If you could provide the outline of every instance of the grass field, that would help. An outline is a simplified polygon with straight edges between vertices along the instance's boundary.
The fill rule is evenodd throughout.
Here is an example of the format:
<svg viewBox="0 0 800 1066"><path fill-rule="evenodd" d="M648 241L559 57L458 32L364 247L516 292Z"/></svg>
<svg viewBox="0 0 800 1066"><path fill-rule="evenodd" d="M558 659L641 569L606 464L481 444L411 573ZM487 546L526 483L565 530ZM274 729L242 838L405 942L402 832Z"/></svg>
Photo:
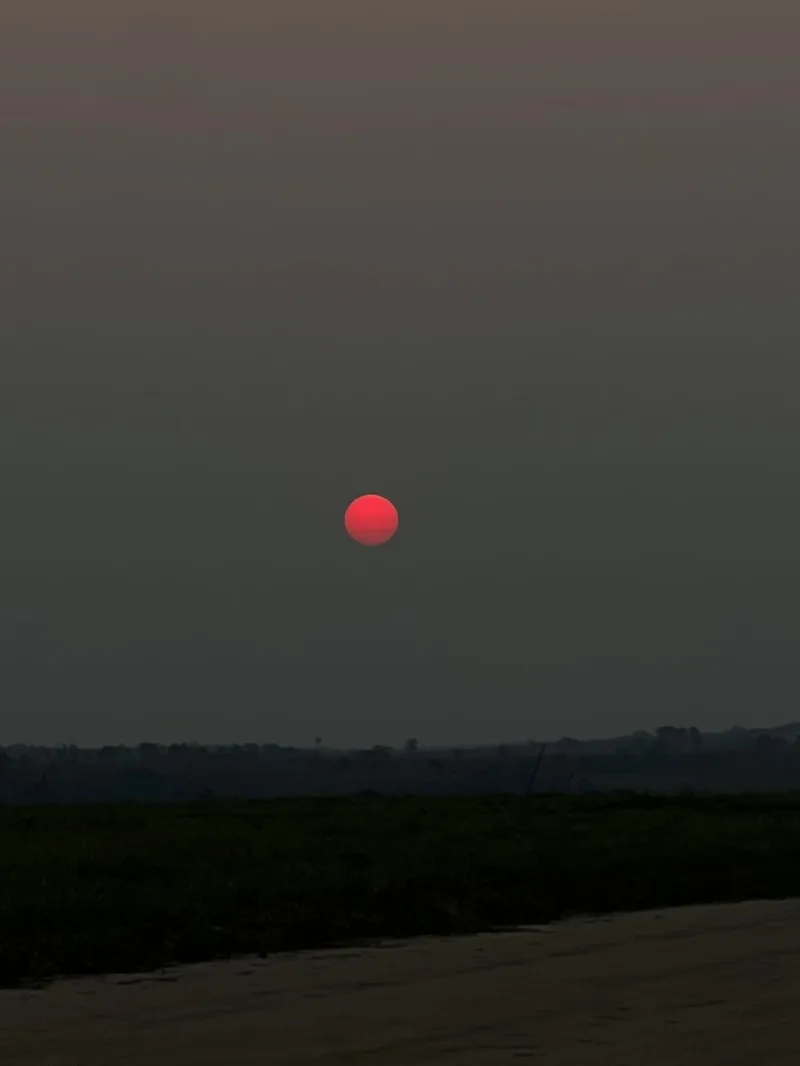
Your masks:
<svg viewBox="0 0 800 1066"><path fill-rule="evenodd" d="M540 923L571 915L697 903L800 895L800 794L670 798L644 796L400 798L367 797L200 803L180 806L122 805L11 807L0 809L0 985L8 987L45 981L57 975L134 971L237 954L316 947L373 937L470 932L517 924Z"/></svg>

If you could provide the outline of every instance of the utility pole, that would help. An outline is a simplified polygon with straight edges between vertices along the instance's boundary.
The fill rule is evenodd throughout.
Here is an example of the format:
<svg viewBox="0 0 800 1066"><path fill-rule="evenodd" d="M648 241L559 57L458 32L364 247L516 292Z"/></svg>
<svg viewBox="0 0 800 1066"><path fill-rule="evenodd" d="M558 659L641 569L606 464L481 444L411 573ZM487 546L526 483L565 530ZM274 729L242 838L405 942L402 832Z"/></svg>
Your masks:
<svg viewBox="0 0 800 1066"><path fill-rule="evenodd" d="M529 781L525 795L527 798L530 794L536 779L543 757L547 744L543 744L541 747Z"/></svg>

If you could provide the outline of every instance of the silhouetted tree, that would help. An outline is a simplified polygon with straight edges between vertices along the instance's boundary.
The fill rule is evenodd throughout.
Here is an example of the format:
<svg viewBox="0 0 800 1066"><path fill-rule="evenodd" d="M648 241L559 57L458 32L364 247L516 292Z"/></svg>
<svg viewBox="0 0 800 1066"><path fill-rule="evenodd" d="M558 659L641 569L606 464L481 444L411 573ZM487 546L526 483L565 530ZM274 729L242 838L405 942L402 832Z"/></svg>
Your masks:
<svg viewBox="0 0 800 1066"><path fill-rule="evenodd" d="M155 743L143 742L138 745L138 754L141 762L148 764L157 760L160 754L159 745Z"/></svg>

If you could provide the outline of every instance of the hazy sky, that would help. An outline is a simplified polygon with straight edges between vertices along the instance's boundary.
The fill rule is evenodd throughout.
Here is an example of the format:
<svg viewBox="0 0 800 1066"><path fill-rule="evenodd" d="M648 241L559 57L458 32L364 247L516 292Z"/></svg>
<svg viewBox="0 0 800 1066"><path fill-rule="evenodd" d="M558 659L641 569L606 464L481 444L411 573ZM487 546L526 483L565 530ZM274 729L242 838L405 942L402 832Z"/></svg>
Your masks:
<svg viewBox="0 0 800 1066"><path fill-rule="evenodd" d="M132 2L5 0L0 34L0 742L266 741L341 745L401 742L412 734L425 744L596 736L671 723L713 728L776 723L798 717L800 398L800 7L795 0L545 0L503 0ZM367 550L347 541L341 519L349 500L364 491L389 495L400 511L400 531L388 546Z"/></svg>

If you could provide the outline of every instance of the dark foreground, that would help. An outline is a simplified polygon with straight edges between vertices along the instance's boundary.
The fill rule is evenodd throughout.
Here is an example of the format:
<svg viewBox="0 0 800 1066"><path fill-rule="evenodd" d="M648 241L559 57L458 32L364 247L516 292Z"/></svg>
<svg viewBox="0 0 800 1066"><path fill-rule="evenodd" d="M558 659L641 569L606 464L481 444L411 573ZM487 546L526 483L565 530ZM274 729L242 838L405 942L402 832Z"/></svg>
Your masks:
<svg viewBox="0 0 800 1066"><path fill-rule="evenodd" d="M768 901L680 908L553 923L539 928L469 937L423 938L353 950L329 950L197 964L142 976L87 978L55 982L43 990L0 990L0 1060L6 1066L143 1066L186 1063L195 1066L397 1066L515 1066L527 1062L563 1066L796 1066L800 1059L800 1029L797 1020L800 901Z"/></svg>
<svg viewBox="0 0 800 1066"><path fill-rule="evenodd" d="M546 923L568 916L722 901L800 896L800 794L707 798L612 797L345 798L169 805L6 808L0 811L0 983L6 987L46 981L58 975L144 971L171 964L323 946L374 938L474 932L505 926Z"/></svg>

